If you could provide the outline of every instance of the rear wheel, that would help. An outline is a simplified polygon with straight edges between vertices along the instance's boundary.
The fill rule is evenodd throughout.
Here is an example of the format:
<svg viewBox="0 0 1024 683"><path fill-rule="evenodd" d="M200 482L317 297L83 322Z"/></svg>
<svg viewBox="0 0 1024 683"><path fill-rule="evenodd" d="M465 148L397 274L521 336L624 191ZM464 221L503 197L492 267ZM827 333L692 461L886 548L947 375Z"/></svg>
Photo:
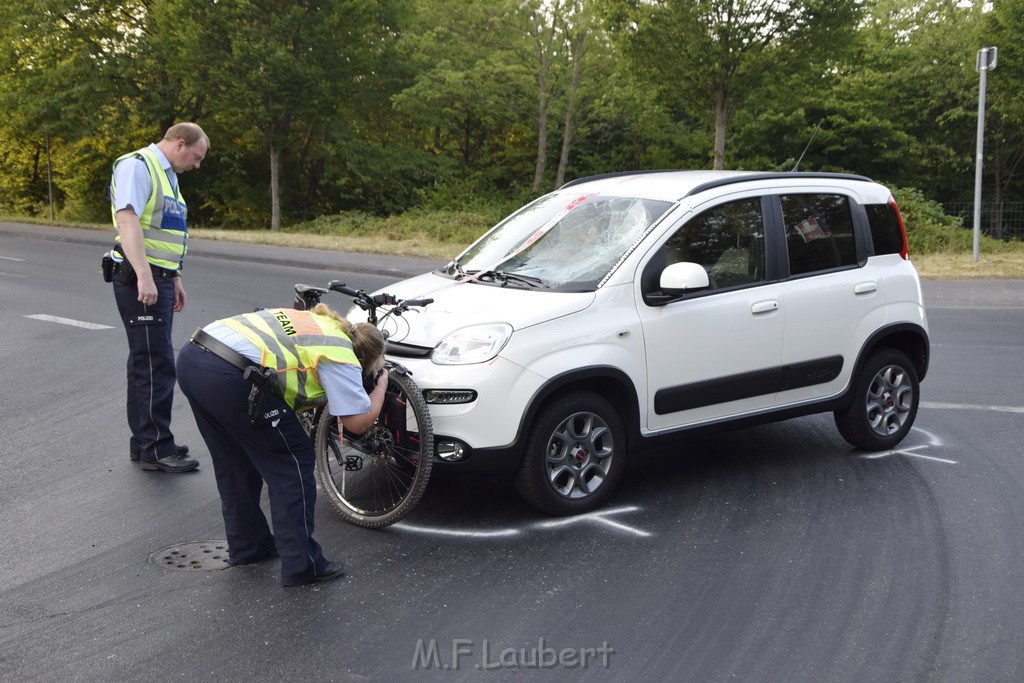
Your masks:
<svg viewBox="0 0 1024 683"><path fill-rule="evenodd" d="M349 523L368 528L380 528L397 522L415 507L425 491L432 466L433 438L429 410L418 387L409 377L398 372L390 372L385 401L377 421L364 435L355 435L343 430L340 434L337 419L324 410L317 425L315 436L316 468L318 479L332 505Z"/></svg>
<svg viewBox="0 0 1024 683"><path fill-rule="evenodd" d="M909 432L915 420L920 398L919 385L916 368L906 355L898 350L887 348L873 353L856 373L852 388L853 400L849 407L834 414L836 424L842 436L852 445L867 450L887 450L899 444Z"/></svg>
<svg viewBox="0 0 1024 683"><path fill-rule="evenodd" d="M516 476L516 487L522 497L533 506L548 513L560 515L578 514L598 507L608 499L621 474L625 447L625 434L619 414L607 400L593 393L580 391L555 398L540 410L528 438L521 466Z"/></svg>

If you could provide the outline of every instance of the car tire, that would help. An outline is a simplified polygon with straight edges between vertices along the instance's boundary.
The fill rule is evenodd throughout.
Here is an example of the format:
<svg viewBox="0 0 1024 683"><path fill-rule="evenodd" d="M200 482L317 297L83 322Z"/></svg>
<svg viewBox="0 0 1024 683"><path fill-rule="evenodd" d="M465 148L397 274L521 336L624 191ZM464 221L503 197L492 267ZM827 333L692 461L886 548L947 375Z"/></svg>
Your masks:
<svg viewBox="0 0 1024 683"><path fill-rule="evenodd" d="M591 392L579 391L558 396L544 405L537 414L527 440L524 455L515 480L517 490L529 504L542 511L557 515L579 514L597 508L607 500L621 475L626 441L622 420L616 409L605 399Z"/></svg>
<svg viewBox="0 0 1024 683"><path fill-rule="evenodd" d="M834 412L835 421L841 435L852 445L867 450L878 451L891 449L900 443L910 431L916 417L920 399L919 382L916 368L905 354L895 349L885 348L872 354L856 373L852 387L852 401L847 408Z"/></svg>

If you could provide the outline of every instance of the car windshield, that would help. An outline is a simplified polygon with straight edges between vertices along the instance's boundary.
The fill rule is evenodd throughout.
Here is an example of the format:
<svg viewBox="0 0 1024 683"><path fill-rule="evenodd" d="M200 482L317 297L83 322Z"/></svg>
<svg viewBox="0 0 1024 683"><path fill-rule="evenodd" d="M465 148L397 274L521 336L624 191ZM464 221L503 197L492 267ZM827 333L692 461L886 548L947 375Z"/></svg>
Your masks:
<svg viewBox="0 0 1024 683"><path fill-rule="evenodd" d="M573 194L568 191L545 196L521 209L491 230L449 265L447 272L454 277L476 274L476 281L509 286L579 291L592 290L673 205L669 202L630 197Z"/></svg>

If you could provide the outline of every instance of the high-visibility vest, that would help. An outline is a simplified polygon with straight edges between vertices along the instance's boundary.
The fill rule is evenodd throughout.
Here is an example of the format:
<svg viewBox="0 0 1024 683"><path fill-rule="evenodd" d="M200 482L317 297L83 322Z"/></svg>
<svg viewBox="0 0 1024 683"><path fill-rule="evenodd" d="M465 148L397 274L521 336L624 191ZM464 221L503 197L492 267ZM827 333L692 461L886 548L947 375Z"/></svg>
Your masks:
<svg viewBox="0 0 1024 683"><path fill-rule="evenodd" d="M145 162L152 181L152 190L139 219L142 230L147 260L153 265L170 270L178 270L181 266L187 247L187 207L177 187L172 185L155 152L149 147L120 156L114 163L114 168L125 159L133 157ZM115 182L112 174L110 189L111 202L115 195ZM111 209L115 228L117 227L116 211L112 203ZM118 234L115 240L119 245L122 239Z"/></svg>
<svg viewBox="0 0 1024 683"><path fill-rule="evenodd" d="M274 369L286 403L296 410L326 404L326 394L317 377L316 370L321 359L359 366L349 338L332 318L310 312L291 309L267 309L217 321L247 338L262 354L261 365Z"/></svg>

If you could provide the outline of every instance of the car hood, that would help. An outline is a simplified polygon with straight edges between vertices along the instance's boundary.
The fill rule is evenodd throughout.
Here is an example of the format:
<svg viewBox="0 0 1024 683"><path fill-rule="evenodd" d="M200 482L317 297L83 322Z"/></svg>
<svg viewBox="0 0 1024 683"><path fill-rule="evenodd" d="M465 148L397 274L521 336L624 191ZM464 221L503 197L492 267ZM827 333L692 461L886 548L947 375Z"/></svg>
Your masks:
<svg viewBox="0 0 1024 683"><path fill-rule="evenodd" d="M486 285L463 280L459 281L429 273L388 285L383 290L401 299L432 298L434 302L423 308L409 310L400 317L392 316L382 325L392 342L432 348L452 331L476 324L503 322L511 325L515 331L585 309L594 301L594 292L570 293ZM351 320L365 320L365 314L357 308L348 314Z"/></svg>

